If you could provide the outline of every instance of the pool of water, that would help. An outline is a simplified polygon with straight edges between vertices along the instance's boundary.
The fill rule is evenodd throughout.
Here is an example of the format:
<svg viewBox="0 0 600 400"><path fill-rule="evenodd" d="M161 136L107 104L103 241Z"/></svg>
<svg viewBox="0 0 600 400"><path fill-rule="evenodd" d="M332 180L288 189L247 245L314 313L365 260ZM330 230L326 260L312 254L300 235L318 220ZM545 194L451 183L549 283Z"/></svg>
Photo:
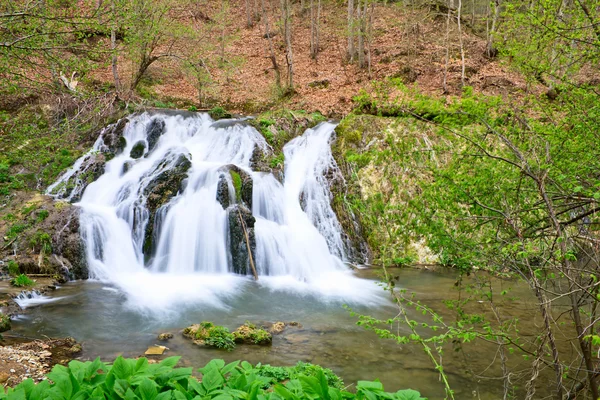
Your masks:
<svg viewBox="0 0 600 400"><path fill-rule="evenodd" d="M72 336L83 344L83 359L101 358L110 361L119 354L132 357L141 356L149 346L159 343L156 338L159 333L171 332L175 337L166 343L169 349L164 356L181 355L183 365L200 367L213 357L228 360L244 359L250 362L277 365L292 365L299 361L312 362L332 369L349 384L361 379L380 379L389 391L412 387L431 399L444 398L444 393L438 375L423 350L417 345L399 345L392 341L378 338L376 334L356 325L356 320L339 300L327 300L309 293L275 290L248 280L218 303L186 304L175 310L132 308L124 294L107 284L93 281L68 283L49 295L56 300L29 304L24 314L14 321L10 335L33 337ZM502 380L475 378L472 373L493 376L498 370L496 345L480 343L467 344L460 353L449 346L444 354L444 367L457 398L498 399L502 392ZM240 345L232 352L204 348L194 345L180 334L184 327L207 319L233 329L247 321L258 324L279 321L297 321L302 327L288 327L283 334L275 336L271 346L256 346ZM395 272L404 288L435 308L443 315L451 316L441 301L458 297L455 274L415 270L400 270ZM381 300L375 304L351 306L354 311L383 319L395 316L399 312L382 290ZM505 311L530 320L530 329L535 332L535 322L528 302L526 289L517 287L513 294L521 298ZM377 285L375 270L364 270L358 274L373 285ZM498 281L497 285L515 286L514 283ZM481 304L481 313L488 314L487 305Z"/></svg>

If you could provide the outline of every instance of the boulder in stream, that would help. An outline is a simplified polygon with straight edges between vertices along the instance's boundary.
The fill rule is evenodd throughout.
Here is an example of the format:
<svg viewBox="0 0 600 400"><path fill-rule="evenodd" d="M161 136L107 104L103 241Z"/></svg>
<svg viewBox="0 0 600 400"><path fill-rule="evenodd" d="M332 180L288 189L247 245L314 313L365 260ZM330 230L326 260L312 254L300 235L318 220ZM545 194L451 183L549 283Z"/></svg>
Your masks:
<svg viewBox="0 0 600 400"><path fill-rule="evenodd" d="M253 263L255 259L256 247L255 228L254 230L255 219L250 210L241 204L236 204L227 208L229 227L229 246L231 257L231 268L232 272L243 275L253 274L250 256Z"/></svg>
<svg viewBox="0 0 600 400"><path fill-rule="evenodd" d="M184 182L188 175L188 171L191 167L191 163L187 155L179 154L171 167L166 169L155 177L152 180L144 189L143 193L146 199L146 207L149 213L149 219L145 231L143 248L145 256L149 257L152 253L154 241L153 239L155 227L156 214L159 209L169 203L171 199L184 189ZM165 168L162 164L156 168ZM165 160L163 163L169 162Z"/></svg>
<svg viewBox="0 0 600 400"><path fill-rule="evenodd" d="M217 200L226 210L232 203L243 203L247 208L252 209L252 203L253 181L251 176L247 172L233 164L229 164L219 168L220 176L217 189Z"/></svg>

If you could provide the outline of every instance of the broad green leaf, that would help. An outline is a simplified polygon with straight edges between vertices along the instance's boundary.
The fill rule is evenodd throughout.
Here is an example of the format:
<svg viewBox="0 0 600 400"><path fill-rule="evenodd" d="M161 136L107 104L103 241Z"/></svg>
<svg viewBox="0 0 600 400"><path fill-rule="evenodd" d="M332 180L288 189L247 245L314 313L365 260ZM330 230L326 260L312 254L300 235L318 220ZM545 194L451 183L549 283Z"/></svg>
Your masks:
<svg viewBox="0 0 600 400"><path fill-rule="evenodd" d="M140 397L144 400L153 400L157 397L158 393L155 382L147 378L139 384L138 390Z"/></svg>

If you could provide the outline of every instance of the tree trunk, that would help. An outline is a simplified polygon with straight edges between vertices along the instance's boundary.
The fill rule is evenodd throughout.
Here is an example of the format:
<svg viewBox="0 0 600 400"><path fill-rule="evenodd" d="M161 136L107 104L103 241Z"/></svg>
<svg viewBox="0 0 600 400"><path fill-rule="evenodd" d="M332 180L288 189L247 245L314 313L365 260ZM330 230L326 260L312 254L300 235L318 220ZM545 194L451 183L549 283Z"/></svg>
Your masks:
<svg viewBox="0 0 600 400"><path fill-rule="evenodd" d="M347 33L348 37L348 41L347 58L349 62L353 62L355 53L354 42L354 0L348 0L347 17L348 22L347 27L348 31Z"/></svg>
<svg viewBox="0 0 600 400"><path fill-rule="evenodd" d="M491 3L494 7L494 11L493 13L491 26L487 34L487 38L486 53L487 57L493 58L497 55L497 51L494 47L493 41L495 32L496 32L496 28L500 13L500 0L495 0Z"/></svg>
<svg viewBox="0 0 600 400"><path fill-rule="evenodd" d="M111 26L112 24L111 31L111 48L112 58L111 62L112 70L115 86L117 92L119 91L121 86L119 77L118 72L118 67L117 65L118 59L116 51L116 33L117 29L115 0L111 1L111 8L113 20Z"/></svg>
<svg viewBox="0 0 600 400"><path fill-rule="evenodd" d="M357 9L358 33L358 50L357 48L358 56L358 63L360 68L364 68L364 17L361 6L361 0L358 0ZM367 0L362 0L365 1Z"/></svg>
<svg viewBox="0 0 600 400"><path fill-rule="evenodd" d="M465 58L463 40L461 21L462 5L462 0L458 0L457 17L457 23L459 39L460 50L461 58L461 87L465 87Z"/></svg>
<svg viewBox="0 0 600 400"><path fill-rule="evenodd" d="M446 22L446 30L445 45L446 45L444 69L443 74L443 93L448 94L449 92L447 84L447 79L449 63L450 33L451 5L452 0L449 0L447 15Z"/></svg>
<svg viewBox="0 0 600 400"><path fill-rule="evenodd" d="M289 0L281 0L282 9L283 15L284 30L284 34L286 46L286 58L288 78L287 84L288 88L293 90L293 78L294 74L293 65L293 54L291 38L290 6Z"/></svg>
<svg viewBox="0 0 600 400"><path fill-rule="evenodd" d="M276 57L274 52L273 43L269 26L269 21L265 6L265 0L261 0L262 16L265 26L265 35L267 38L269 46L269 52L271 61L275 76L275 83L277 88L280 89L281 87L281 83L280 72Z"/></svg>
<svg viewBox="0 0 600 400"><path fill-rule="evenodd" d="M250 0L245 0L246 14L246 24L247 28L253 27L250 7Z"/></svg>

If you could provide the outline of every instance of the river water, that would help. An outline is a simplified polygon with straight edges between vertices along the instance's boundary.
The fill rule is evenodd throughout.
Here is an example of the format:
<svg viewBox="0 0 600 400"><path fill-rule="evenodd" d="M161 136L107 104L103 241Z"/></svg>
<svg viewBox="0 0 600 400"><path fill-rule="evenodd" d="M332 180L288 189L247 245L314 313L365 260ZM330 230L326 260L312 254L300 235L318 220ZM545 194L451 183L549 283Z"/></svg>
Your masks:
<svg viewBox="0 0 600 400"><path fill-rule="evenodd" d="M142 355L148 346L165 343L156 340L158 333L171 332L175 337L166 343L169 349L164 356L182 355L182 365L200 367L213 358L222 358L229 361L240 359L274 365L292 365L299 361L311 362L330 368L350 384L360 379L380 379L388 391L412 387L431 399L444 398L444 390L430 361L418 344L400 345L392 341L378 338L376 334L356 325L357 318L350 315L341 301L326 301L311 294L277 291L247 278L230 297L218 303L184 307L176 311L141 312L129 302L124 294L110 285L94 281L69 283L56 290L42 304L29 306L24 314L14 322L12 334L30 337L70 335L83 343L82 359L92 359L98 356L105 360L111 360L119 354L134 357ZM463 346L463 351L457 352L449 345L443 356L444 367L457 398L498 399L502 393L502 380L472 376L474 372L486 377L498 377L499 370L497 346L475 341ZM240 345L232 352L204 348L194 345L181 335L182 328L208 319L233 329L247 321L259 324L278 321L296 321L302 327L288 327L283 334L275 336L271 346ZM453 314L442 304L444 300L457 299L456 276L453 272L437 272L403 269L394 272L399 278L402 287L449 319ZM529 299L526 288L511 281L496 280L494 286L499 290L510 289L510 299L502 311L523 320L522 335L535 334L534 304ZM383 298L380 304L351 306L353 310L380 318L394 317L398 310ZM377 271L364 269L357 274L375 286ZM474 304L482 315L491 316L488 304ZM544 390L543 380L540 380L539 394Z"/></svg>

